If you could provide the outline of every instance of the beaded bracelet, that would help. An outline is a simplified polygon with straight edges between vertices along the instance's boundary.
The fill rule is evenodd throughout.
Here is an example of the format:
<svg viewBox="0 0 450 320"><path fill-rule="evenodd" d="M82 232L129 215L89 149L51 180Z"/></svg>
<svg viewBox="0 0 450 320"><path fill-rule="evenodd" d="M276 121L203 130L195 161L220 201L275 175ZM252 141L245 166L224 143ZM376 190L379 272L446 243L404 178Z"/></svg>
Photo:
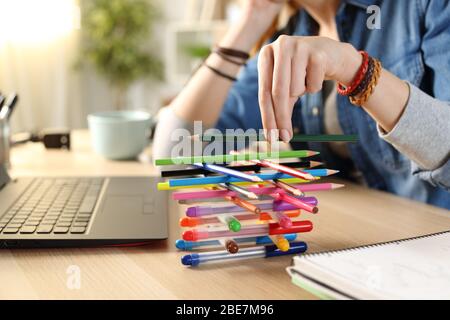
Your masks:
<svg viewBox="0 0 450 320"><path fill-rule="evenodd" d="M382 68L380 60L374 59L374 65L375 65L373 74L369 83L366 89L358 96L353 96L349 97L351 103L358 106L362 106L365 105L372 95L378 83L379 79L381 75Z"/></svg>
<svg viewBox="0 0 450 320"><path fill-rule="evenodd" d="M350 86L346 87L338 82L337 89L339 94L344 96L348 96L352 94L354 90L358 87L366 75L368 70L369 61L369 57L368 53L364 51L360 51L360 53L363 57L363 61L358 71L358 72Z"/></svg>

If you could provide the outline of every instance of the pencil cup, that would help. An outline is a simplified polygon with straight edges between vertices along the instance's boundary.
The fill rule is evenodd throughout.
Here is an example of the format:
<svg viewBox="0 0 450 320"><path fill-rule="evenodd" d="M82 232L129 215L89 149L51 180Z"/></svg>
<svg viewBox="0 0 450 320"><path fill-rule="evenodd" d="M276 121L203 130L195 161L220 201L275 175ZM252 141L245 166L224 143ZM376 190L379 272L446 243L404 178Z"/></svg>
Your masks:
<svg viewBox="0 0 450 320"><path fill-rule="evenodd" d="M0 165L4 165L7 168L11 167L10 166L10 130L8 121L4 119L0 119Z"/></svg>
<svg viewBox="0 0 450 320"><path fill-rule="evenodd" d="M103 112L92 114L88 116L88 122L94 151L99 154L109 159L116 160L121 160L134 159L141 153L148 143L148 138L152 120L150 114L140 111L112 111L110 112Z"/></svg>

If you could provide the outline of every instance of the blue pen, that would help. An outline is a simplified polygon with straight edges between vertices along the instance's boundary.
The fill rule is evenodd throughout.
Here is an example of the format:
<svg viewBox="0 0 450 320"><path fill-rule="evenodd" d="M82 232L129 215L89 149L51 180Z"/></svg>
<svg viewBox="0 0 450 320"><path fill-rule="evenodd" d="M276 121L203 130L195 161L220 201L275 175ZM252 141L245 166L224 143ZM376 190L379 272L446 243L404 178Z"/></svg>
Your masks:
<svg viewBox="0 0 450 320"><path fill-rule="evenodd" d="M221 175L223 176L205 177L195 178L173 179L168 181L170 187L176 187L197 185L214 184L226 183L241 182L249 181L247 180L227 175ZM289 179L296 178L288 174L280 173L268 173L264 174L257 174L251 176L257 177L264 181L278 179ZM325 177L338 172L339 171L324 169L313 169L304 171L316 177Z"/></svg>
<svg viewBox="0 0 450 320"><path fill-rule="evenodd" d="M307 249L307 244L304 242L292 242L289 250L284 252L279 250L276 246L269 246L258 248L248 248L242 249L237 253L231 254L226 251L219 251L204 253L193 253L182 257L181 261L183 265L195 267L201 264L215 262L239 260L253 258L267 258L288 255L304 253Z"/></svg>
<svg viewBox="0 0 450 320"><path fill-rule="evenodd" d="M219 240L194 241L186 241L181 239L177 239L175 243L176 249L183 250L190 251L197 249L195 248L211 246L218 247L223 246ZM269 245L273 243L269 236L260 236L256 237L238 238L232 240L238 243L246 243L256 245ZM294 241L297 237L297 234L287 234L283 236L290 242Z"/></svg>

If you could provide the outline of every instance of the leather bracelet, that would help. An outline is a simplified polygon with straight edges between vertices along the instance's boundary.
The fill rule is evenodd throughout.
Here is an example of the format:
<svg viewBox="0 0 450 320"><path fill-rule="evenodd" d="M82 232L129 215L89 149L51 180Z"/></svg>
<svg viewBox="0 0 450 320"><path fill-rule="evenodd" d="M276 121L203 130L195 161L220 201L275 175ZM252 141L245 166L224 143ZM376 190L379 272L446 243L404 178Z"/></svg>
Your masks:
<svg viewBox="0 0 450 320"><path fill-rule="evenodd" d="M215 51L219 52L224 55L232 57L239 58L244 60L248 60L250 57L249 53L242 51L230 48L228 48L217 46L215 49Z"/></svg>
<svg viewBox="0 0 450 320"><path fill-rule="evenodd" d="M365 91L359 96L355 97L349 97L351 103L358 106L362 106L365 105L372 95L378 83L382 70L382 66L380 61L374 58L374 62L375 66L373 75L369 84Z"/></svg>
<svg viewBox="0 0 450 320"><path fill-rule="evenodd" d="M221 77L229 80L235 82L237 79L234 77L224 73L221 71L205 63L203 65L212 71L212 72Z"/></svg>
<svg viewBox="0 0 450 320"><path fill-rule="evenodd" d="M354 90L350 96L353 97L360 95L360 94L366 90L370 82L372 77L375 70L375 63L373 59L373 58L370 57L369 60L369 64L367 73L363 80L358 87Z"/></svg>
<svg viewBox="0 0 450 320"><path fill-rule="evenodd" d="M338 83L337 88L339 94L344 96L348 96L352 94L353 92L359 85L362 81L366 75L368 68L369 61L369 57L368 53L364 51L359 51L363 58L363 61L358 71L358 72L352 82L348 87L346 87L340 83Z"/></svg>
<svg viewBox="0 0 450 320"><path fill-rule="evenodd" d="M221 58L226 61L239 66L246 66L246 62L240 62L232 59L222 53L216 49L214 49L213 52L214 53L218 55Z"/></svg>

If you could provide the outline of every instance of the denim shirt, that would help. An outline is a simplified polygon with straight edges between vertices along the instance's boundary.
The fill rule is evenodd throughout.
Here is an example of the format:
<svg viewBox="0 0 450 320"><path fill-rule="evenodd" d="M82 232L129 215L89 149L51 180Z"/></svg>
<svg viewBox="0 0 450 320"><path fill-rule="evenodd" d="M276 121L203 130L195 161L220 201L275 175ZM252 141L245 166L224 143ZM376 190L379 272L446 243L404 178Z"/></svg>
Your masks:
<svg viewBox="0 0 450 320"><path fill-rule="evenodd" d="M450 81L450 2L446 0L342 0L336 16L337 29L341 41L350 43L360 50L364 50L381 61L384 68L438 100L450 101L449 85ZM358 134L359 142L348 145L353 164L363 177L369 187L390 192L404 197L450 209L449 176L449 168L437 170L431 173L417 168L414 163L379 136L376 122L361 108L353 106L346 97L337 96L338 120L345 134ZM261 129L262 125L258 101L257 56L244 68L229 94L216 127L220 130L231 128L240 128L246 130L250 128ZM324 134L324 101L321 93L306 95L299 99L295 105L292 120L294 132L307 134ZM300 10L293 19L292 29L286 33L301 36L317 35L317 24L304 10ZM332 154L326 144L311 143L294 147L306 147L321 152L321 157L329 166L342 170L344 174L350 170L349 164ZM366 12L369 5L378 5L381 10L381 29L369 29L366 23L371 14ZM440 185L426 180L432 176L438 181L442 177Z"/></svg>

